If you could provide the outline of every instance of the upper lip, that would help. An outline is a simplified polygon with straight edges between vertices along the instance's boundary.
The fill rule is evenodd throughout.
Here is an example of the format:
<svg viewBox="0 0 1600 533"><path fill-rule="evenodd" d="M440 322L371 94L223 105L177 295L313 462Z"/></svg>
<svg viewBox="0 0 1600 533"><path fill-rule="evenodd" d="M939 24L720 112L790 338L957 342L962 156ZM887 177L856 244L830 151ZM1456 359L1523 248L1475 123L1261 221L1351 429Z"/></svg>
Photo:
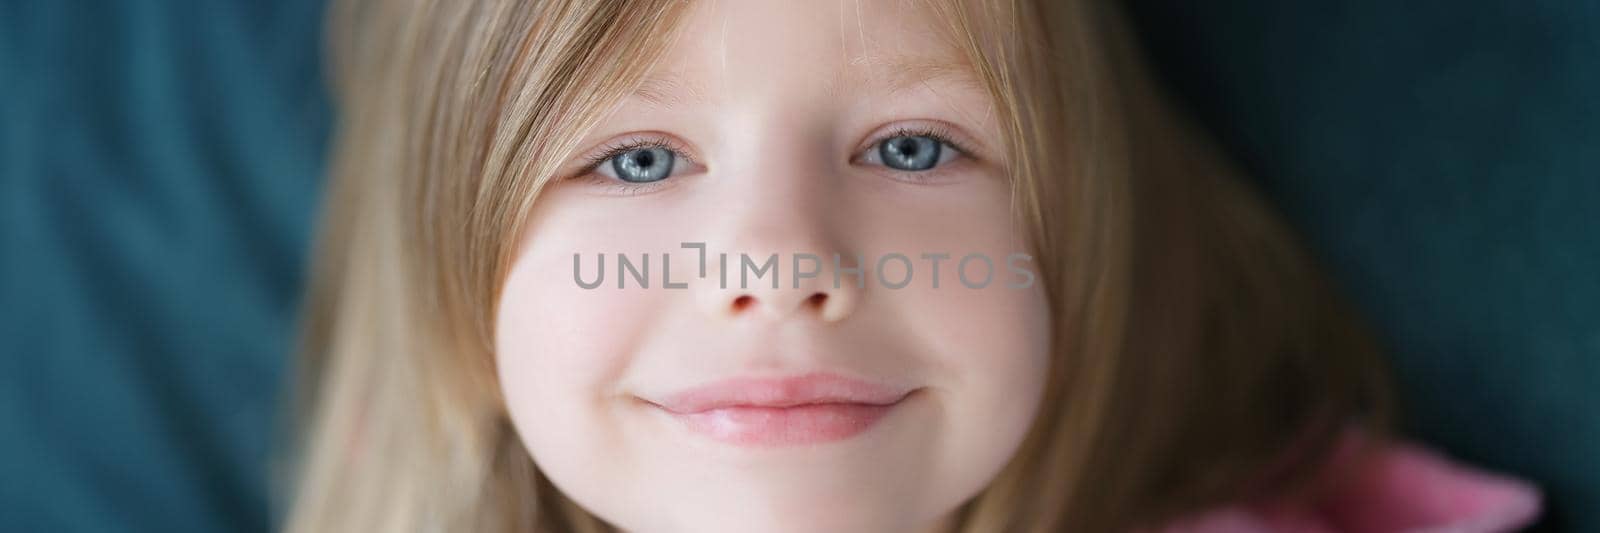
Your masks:
<svg viewBox="0 0 1600 533"><path fill-rule="evenodd" d="M825 372L777 378L749 377L727 379L691 388L666 396L663 400L651 402L669 411L680 414L689 414L733 407L761 407L778 408L814 404L847 404L890 405L898 402L910 393L910 389L882 384Z"/></svg>

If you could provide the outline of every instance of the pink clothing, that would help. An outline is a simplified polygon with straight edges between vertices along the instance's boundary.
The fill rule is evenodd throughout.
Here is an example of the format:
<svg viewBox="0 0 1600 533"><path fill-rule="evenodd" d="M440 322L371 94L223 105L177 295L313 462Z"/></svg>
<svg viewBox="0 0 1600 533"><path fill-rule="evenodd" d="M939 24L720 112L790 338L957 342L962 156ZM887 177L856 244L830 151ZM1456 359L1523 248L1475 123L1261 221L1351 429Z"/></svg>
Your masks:
<svg viewBox="0 0 1600 533"><path fill-rule="evenodd" d="M1538 489L1523 481L1485 472L1455 462L1435 452L1407 442L1387 443L1368 456L1356 454L1364 435L1351 430L1328 468L1330 473L1342 472L1350 476L1307 504L1272 501L1244 503L1210 511L1166 525L1158 533L1492 533L1514 531L1529 526L1540 512L1541 500Z"/></svg>

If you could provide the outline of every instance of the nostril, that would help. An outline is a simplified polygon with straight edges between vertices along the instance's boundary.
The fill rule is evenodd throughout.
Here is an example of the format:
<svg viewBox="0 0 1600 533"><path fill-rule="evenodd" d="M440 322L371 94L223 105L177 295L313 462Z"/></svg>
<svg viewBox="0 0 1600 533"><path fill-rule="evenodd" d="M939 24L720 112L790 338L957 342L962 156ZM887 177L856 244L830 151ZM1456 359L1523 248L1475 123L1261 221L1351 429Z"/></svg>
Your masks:
<svg viewBox="0 0 1600 533"><path fill-rule="evenodd" d="M734 300L732 304L734 312L742 311L752 305L754 301L753 297L746 295L741 295Z"/></svg>

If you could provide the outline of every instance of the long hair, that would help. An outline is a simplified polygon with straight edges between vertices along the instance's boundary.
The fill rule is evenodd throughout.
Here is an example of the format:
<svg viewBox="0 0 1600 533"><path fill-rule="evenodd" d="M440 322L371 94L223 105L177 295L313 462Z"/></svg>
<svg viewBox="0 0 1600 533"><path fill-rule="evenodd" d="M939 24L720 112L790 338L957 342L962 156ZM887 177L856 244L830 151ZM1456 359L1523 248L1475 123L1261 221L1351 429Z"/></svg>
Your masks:
<svg viewBox="0 0 1600 533"><path fill-rule="evenodd" d="M1337 432L1354 422L1382 429L1390 400L1377 349L1295 239L1216 148L1157 92L1123 21L1111 3L1087 0L922 1L948 22L948 33L993 97L1004 135L1016 217L1027 226L1053 317L1052 360L1044 404L1018 452L990 485L959 509L957 529L967 532L1113 531L1148 524L1223 501L1260 495L1306 493ZM531 206L581 136L637 84L668 45L686 5L672 0L338 0L330 13L329 47L339 115L326 206L311 273L293 407L295 444L289 451L289 531L611 531L611 527L568 500L538 470L510 424L493 366L493 312Z"/></svg>

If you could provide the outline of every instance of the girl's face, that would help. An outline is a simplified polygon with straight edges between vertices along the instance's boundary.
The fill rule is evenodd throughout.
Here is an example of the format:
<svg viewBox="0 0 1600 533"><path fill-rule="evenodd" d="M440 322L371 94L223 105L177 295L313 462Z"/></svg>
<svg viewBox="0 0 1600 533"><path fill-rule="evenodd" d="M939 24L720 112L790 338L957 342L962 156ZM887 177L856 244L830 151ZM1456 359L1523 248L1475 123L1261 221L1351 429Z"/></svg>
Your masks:
<svg viewBox="0 0 1600 533"><path fill-rule="evenodd" d="M981 491L1013 455L1037 412L1048 364L1048 307L1022 232L1013 221L993 104L929 8L915 2L743 0L695 3L657 69L586 137L562 177L542 193L504 289L497 319L497 365L510 415L539 469L568 496L601 518L632 531L916 531L936 528L963 502Z"/></svg>

